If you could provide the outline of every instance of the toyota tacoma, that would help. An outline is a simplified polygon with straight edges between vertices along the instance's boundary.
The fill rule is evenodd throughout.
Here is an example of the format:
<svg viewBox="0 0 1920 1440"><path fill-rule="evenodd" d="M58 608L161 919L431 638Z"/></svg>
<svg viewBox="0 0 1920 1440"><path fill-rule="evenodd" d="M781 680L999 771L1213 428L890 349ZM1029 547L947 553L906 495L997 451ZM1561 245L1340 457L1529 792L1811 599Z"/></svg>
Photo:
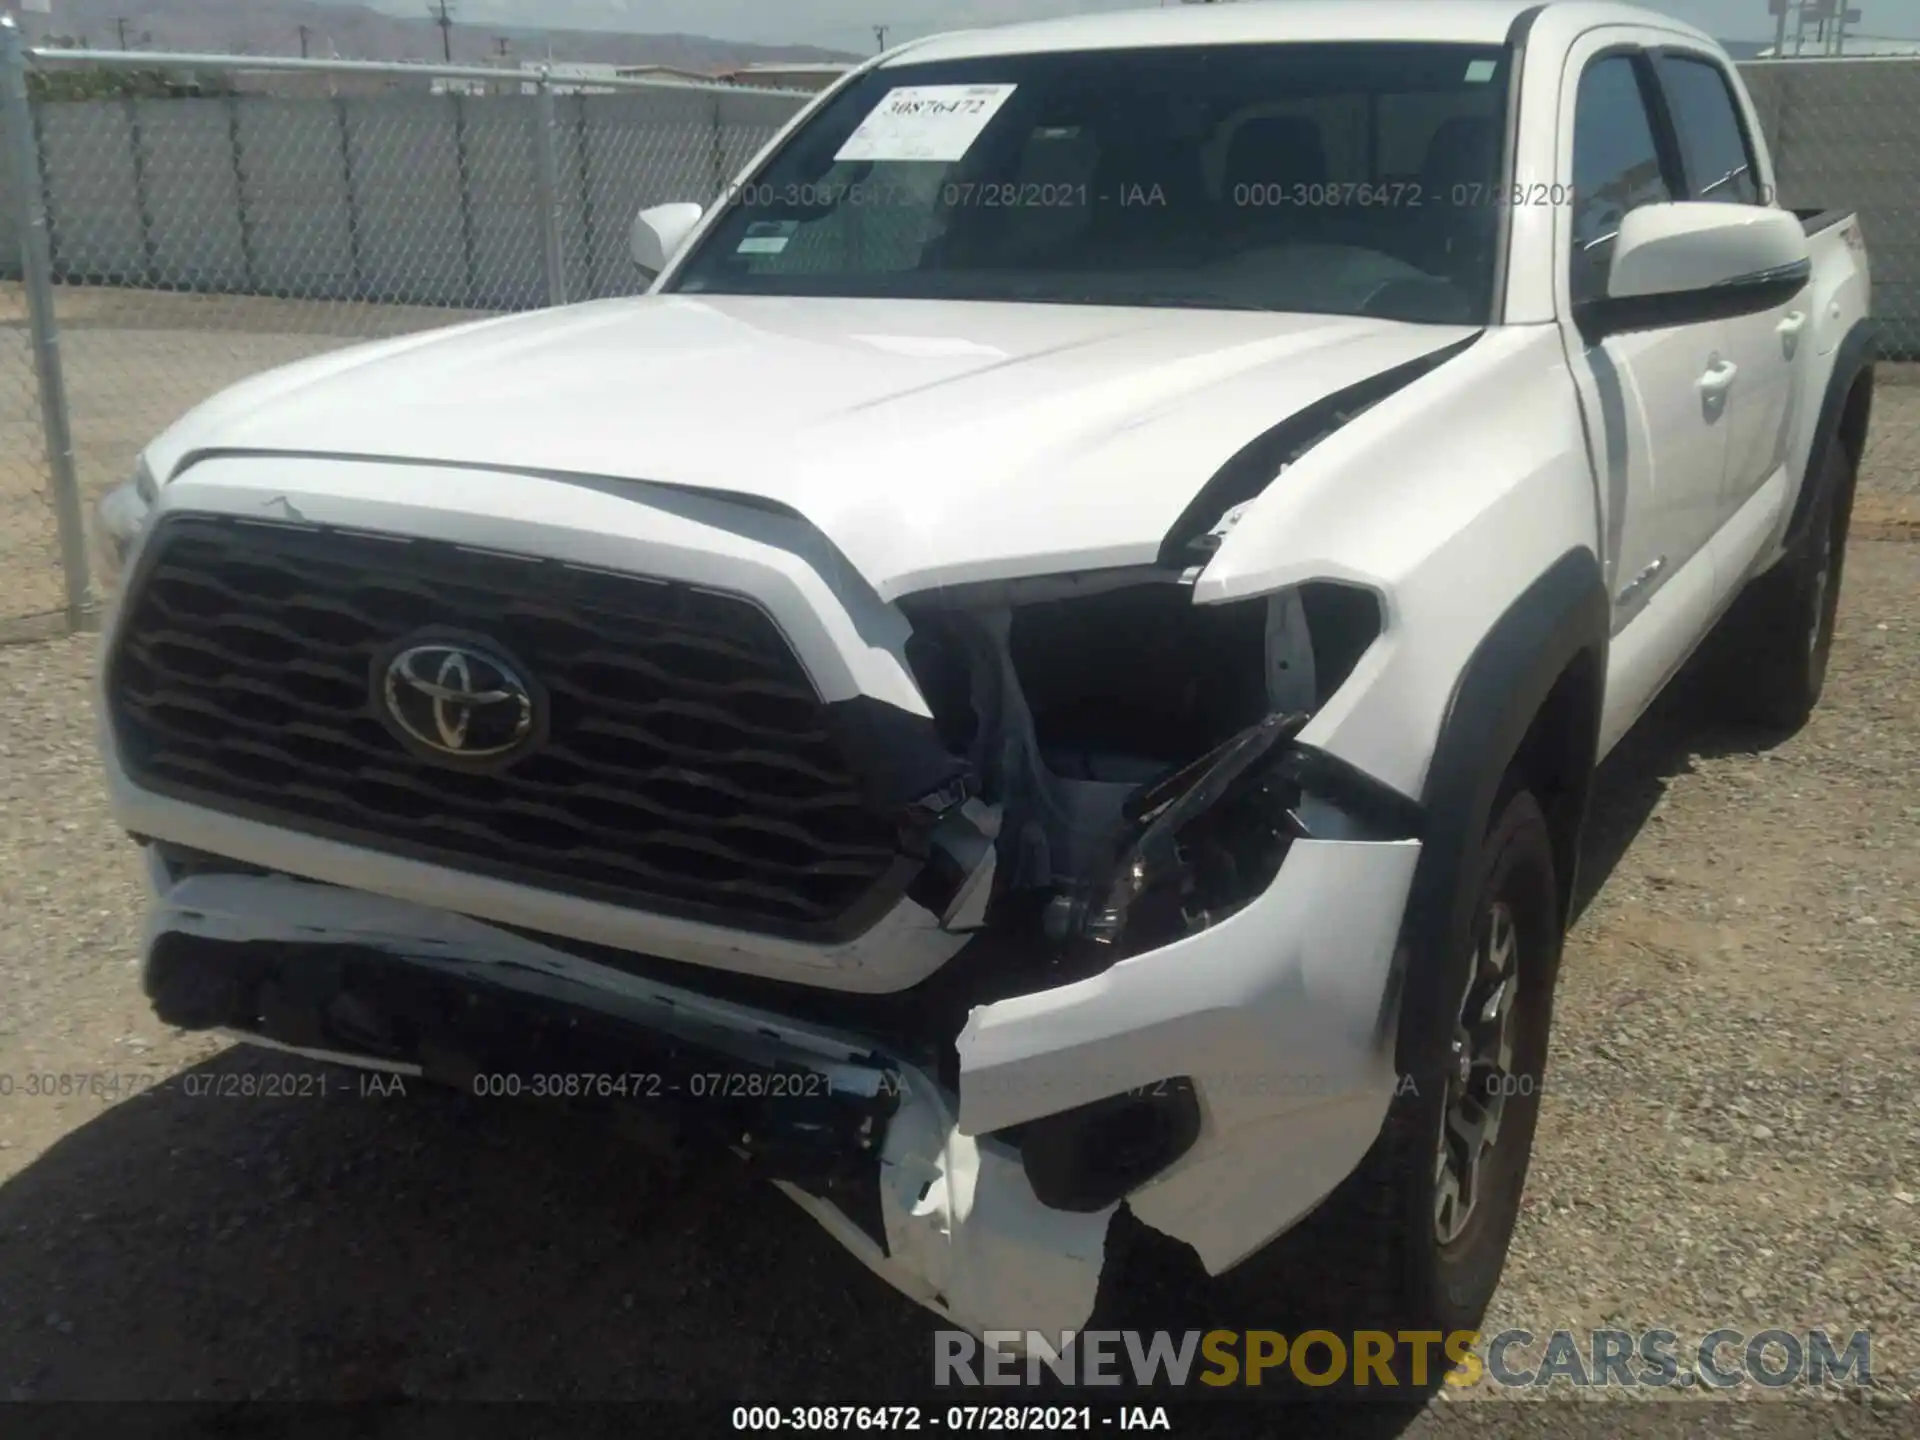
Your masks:
<svg viewBox="0 0 1920 1440"><path fill-rule="evenodd" d="M239 383L165 431L98 517L119 580L102 647L99 731L116 818L142 845L153 894L143 982L164 1021L493 1094L558 1095L629 1116L669 1142L744 1156L880 1276L963 1328L1054 1332L1084 1327L1127 1231L1177 1248L1216 1295L1273 1296L1275 1254L1304 1248L1377 1318L1442 1331L1473 1324L1496 1284L1520 1201L1595 766L1706 639L1730 662L1715 693L1748 720L1790 728L1819 700L1872 389L1866 256L1853 215L1782 209L1755 107L1716 42L1657 13L1605 4L1298 2L1103 15L925 38L878 57L808 104L713 203L650 206L631 229L646 294L486 319L326 354Z"/></svg>

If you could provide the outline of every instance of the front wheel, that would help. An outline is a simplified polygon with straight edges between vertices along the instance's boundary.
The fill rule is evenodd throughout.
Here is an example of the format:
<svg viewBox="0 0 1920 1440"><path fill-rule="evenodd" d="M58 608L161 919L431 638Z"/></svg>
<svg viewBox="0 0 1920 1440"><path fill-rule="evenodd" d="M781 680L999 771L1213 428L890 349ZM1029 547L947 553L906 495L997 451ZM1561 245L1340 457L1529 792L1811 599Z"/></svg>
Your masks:
<svg viewBox="0 0 1920 1440"><path fill-rule="evenodd" d="M1562 934L1550 828L1533 795L1509 790L1487 831L1478 859L1470 931L1430 974L1409 976L1400 1043L1400 1085L1379 1138L1355 1172L1303 1223L1222 1279L1237 1306L1283 1302L1323 1327L1338 1320L1357 1329L1456 1332L1477 1326L1497 1286L1520 1205L1539 1108Z"/></svg>

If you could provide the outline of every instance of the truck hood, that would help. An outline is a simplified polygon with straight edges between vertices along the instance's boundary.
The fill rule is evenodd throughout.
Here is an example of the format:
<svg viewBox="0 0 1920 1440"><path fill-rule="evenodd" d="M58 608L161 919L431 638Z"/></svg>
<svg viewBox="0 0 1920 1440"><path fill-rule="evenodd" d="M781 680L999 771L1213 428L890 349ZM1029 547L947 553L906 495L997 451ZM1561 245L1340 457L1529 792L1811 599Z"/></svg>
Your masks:
<svg viewBox="0 0 1920 1440"><path fill-rule="evenodd" d="M167 478L202 455L234 451L399 459L630 482L737 494L796 512L823 533L886 599L930 586L1150 562L1169 528L1212 474L1251 439L1323 396L1467 337L1472 329L1334 316L1051 305L664 295L607 301L495 319L331 353L253 378L209 401L155 443L148 463Z"/></svg>

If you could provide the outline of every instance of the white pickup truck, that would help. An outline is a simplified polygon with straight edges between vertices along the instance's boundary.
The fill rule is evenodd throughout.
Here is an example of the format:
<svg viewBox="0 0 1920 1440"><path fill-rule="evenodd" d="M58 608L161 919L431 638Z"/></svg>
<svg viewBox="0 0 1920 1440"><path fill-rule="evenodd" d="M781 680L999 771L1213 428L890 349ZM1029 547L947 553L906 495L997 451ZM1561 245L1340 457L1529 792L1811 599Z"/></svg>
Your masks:
<svg viewBox="0 0 1920 1440"><path fill-rule="evenodd" d="M1720 692L1750 718L1791 726L1818 701L1872 389L1866 256L1854 218L1780 209L1753 104L1713 40L1657 14L1607 4L1297 2L1093 16L917 40L873 61L809 105L714 205L650 208L633 231L648 294L482 321L325 355L241 383L167 430L99 518L122 577L103 648L100 735L115 814L143 846L154 895L144 983L165 1021L497 1094L574 1099L746 1156L878 1274L965 1328L1079 1329L1145 1243L1174 1248L1215 1295L1267 1296L1305 1255L1376 1320L1444 1331L1474 1323L1498 1280L1528 1163L1558 964L1595 766L1711 631L1738 661Z"/></svg>

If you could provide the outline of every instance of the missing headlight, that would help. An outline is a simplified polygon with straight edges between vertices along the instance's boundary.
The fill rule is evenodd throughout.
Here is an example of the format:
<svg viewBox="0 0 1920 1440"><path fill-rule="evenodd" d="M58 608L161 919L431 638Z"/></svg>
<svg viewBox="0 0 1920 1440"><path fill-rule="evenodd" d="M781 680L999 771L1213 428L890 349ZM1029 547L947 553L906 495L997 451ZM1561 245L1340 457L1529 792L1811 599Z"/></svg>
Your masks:
<svg viewBox="0 0 1920 1440"><path fill-rule="evenodd" d="M1265 717L1194 763L1135 793L1121 810L1127 823L1110 868L1090 883L1058 898L1049 915L1049 927L1066 946L1069 969L1100 968L1122 955L1171 943L1237 911L1269 885L1302 828L1294 813L1300 790L1283 777L1278 758L1309 717L1298 713Z"/></svg>
<svg viewBox="0 0 1920 1440"><path fill-rule="evenodd" d="M1217 923L1256 898L1271 882L1294 839L1308 832L1299 815L1305 794L1337 807L1357 795L1370 809L1363 828L1400 822L1391 801L1349 781L1338 765L1292 765L1298 733L1355 668L1382 631L1383 610L1372 591L1339 582L1313 582L1230 604L1194 605L1191 590L1166 572L1101 573L943 593L908 608L915 630L906 653L942 744L965 757L980 780L979 800L993 811L993 914L981 902L979 845L963 843L922 876L923 902L952 929L993 928L1009 917L1040 918L1061 967L1083 973Z"/></svg>

